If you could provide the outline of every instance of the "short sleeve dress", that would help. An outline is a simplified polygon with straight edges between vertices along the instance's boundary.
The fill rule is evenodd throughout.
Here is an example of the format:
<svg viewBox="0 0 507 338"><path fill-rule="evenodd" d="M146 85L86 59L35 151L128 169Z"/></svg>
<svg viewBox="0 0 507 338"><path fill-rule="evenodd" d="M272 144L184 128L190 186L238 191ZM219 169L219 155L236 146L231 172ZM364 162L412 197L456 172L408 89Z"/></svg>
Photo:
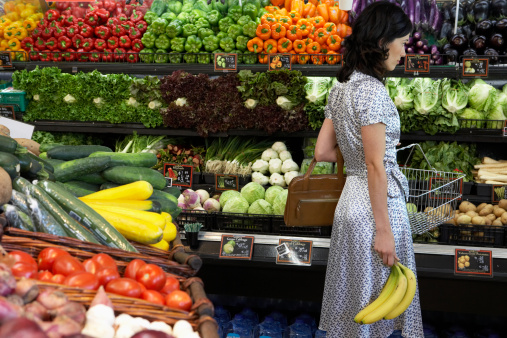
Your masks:
<svg viewBox="0 0 507 338"><path fill-rule="evenodd" d="M386 125L386 151L384 160L387 176L388 212L392 230L395 239L396 253L402 263L416 273L412 238L405 201L408 191L407 180L398 168L395 148L399 141L400 133L400 122L398 112L382 83L373 77L355 71L348 82L336 84L331 91L325 113L327 119L332 119L337 138L337 142L342 152L347 170L347 181L336 209L333 225L319 328L327 332L327 337L371 337L380 338L390 336L394 330L401 330L403 337L424 337L422 323L418 290L409 308L400 316L392 320L384 320L368 325L361 325L354 322L355 315L378 296L390 273L390 268L385 266L374 248L374 242L376 230L368 191L367 172L361 136L361 127L381 122Z"/></svg>

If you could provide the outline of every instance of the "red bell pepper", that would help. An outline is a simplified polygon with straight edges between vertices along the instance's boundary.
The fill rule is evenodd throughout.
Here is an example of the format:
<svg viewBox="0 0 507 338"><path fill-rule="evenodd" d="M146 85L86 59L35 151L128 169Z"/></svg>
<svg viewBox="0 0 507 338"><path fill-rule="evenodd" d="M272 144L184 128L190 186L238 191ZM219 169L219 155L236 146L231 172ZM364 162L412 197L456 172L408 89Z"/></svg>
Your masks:
<svg viewBox="0 0 507 338"><path fill-rule="evenodd" d="M40 37L39 36L35 42L35 47L39 50L44 50L46 45L44 40Z"/></svg>
<svg viewBox="0 0 507 338"><path fill-rule="evenodd" d="M52 21L48 23L47 26L48 27L50 27L54 29L57 27L62 25L63 24L57 21Z"/></svg>
<svg viewBox="0 0 507 338"><path fill-rule="evenodd" d="M123 14L124 14L124 11L123 7L117 6L113 13L113 15L117 17Z"/></svg>
<svg viewBox="0 0 507 338"><path fill-rule="evenodd" d="M76 19L73 15L69 15L68 17L67 15L64 21L64 26L68 27L73 25L76 24Z"/></svg>
<svg viewBox="0 0 507 338"><path fill-rule="evenodd" d="M127 3L124 7L124 12L127 17L130 17L133 13L133 11L134 7L132 5L128 4Z"/></svg>
<svg viewBox="0 0 507 338"><path fill-rule="evenodd" d="M41 28L37 26L32 32L31 37L36 38L40 37L42 32L42 28Z"/></svg>
<svg viewBox="0 0 507 338"><path fill-rule="evenodd" d="M134 50L129 50L127 53L127 58L126 56L127 62L132 63L137 63L139 60L139 54L133 51Z"/></svg>
<svg viewBox="0 0 507 338"><path fill-rule="evenodd" d="M109 12L113 12L115 10L116 6L116 4L114 0L104 0L103 3L104 9L105 9Z"/></svg>
<svg viewBox="0 0 507 338"><path fill-rule="evenodd" d="M105 40L106 39L111 35L110 30L107 26L101 26L103 25L95 27L94 32L96 37L100 38Z"/></svg>
<svg viewBox="0 0 507 338"><path fill-rule="evenodd" d="M132 48L133 51L139 53L144 47L141 40L139 39L134 39L131 44Z"/></svg>
<svg viewBox="0 0 507 338"><path fill-rule="evenodd" d="M70 9L61 12L61 15L64 15L66 19L70 16L73 16L71 9L71 7L68 8Z"/></svg>
<svg viewBox="0 0 507 338"><path fill-rule="evenodd" d="M29 56L31 61L39 61L40 57L39 56L39 52L32 49L33 50L29 51Z"/></svg>
<svg viewBox="0 0 507 338"><path fill-rule="evenodd" d="M35 45L34 39L30 37L25 37L21 42L21 47L23 50L30 51Z"/></svg>
<svg viewBox="0 0 507 338"><path fill-rule="evenodd" d="M126 30L120 24L115 26L111 29L111 33L112 35L117 37L122 36L126 34Z"/></svg>
<svg viewBox="0 0 507 338"><path fill-rule="evenodd" d="M76 57L75 50L70 48L69 48L62 54L66 62L67 61L74 61Z"/></svg>
<svg viewBox="0 0 507 338"><path fill-rule="evenodd" d="M107 24L106 24L110 29L114 27L115 25L119 24L119 20L117 18L113 17L112 17L107 20Z"/></svg>
<svg viewBox="0 0 507 338"><path fill-rule="evenodd" d="M94 39L90 38L87 38L83 39L81 46L86 52L91 51L94 47Z"/></svg>
<svg viewBox="0 0 507 338"><path fill-rule="evenodd" d="M45 19L46 17L47 21L52 21L57 20L60 15L60 13L56 10L48 10L45 14Z"/></svg>
<svg viewBox="0 0 507 338"><path fill-rule="evenodd" d="M62 36L58 38L58 48L63 51L67 50L68 48L72 46L72 40L66 36Z"/></svg>
<svg viewBox="0 0 507 338"><path fill-rule="evenodd" d="M134 23L131 21L130 20L120 23L123 28L127 31L130 30L131 27L134 27Z"/></svg>
<svg viewBox="0 0 507 338"><path fill-rule="evenodd" d="M142 34L137 28L133 27L129 30L128 34L131 39L136 39L141 38Z"/></svg>
<svg viewBox="0 0 507 338"><path fill-rule="evenodd" d="M131 39L126 35L124 35L119 38L119 46L122 48L129 49L131 46Z"/></svg>
<svg viewBox="0 0 507 338"><path fill-rule="evenodd" d="M46 47L50 50L54 50L58 48L58 40L54 37L52 37L47 40L46 41Z"/></svg>
<svg viewBox="0 0 507 338"><path fill-rule="evenodd" d="M114 60L117 61L124 61L125 57L126 57L125 53L126 53L125 49L121 48L115 48L114 51Z"/></svg>
<svg viewBox="0 0 507 338"><path fill-rule="evenodd" d="M89 53L84 50L85 49L80 48L78 50L77 48L76 59L77 61L82 62L87 62L89 59Z"/></svg>
<svg viewBox="0 0 507 338"><path fill-rule="evenodd" d="M79 27L77 25L73 25L68 27L67 26L66 32L67 30L67 35L69 38L73 38L75 35L79 34Z"/></svg>
<svg viewBox="0 0 507 338"><path fill-rule="evenodd" d="M73 46L77 49L81 48L82 42L83 44L84 37L82 35L78 34L77 34L73 36L72 40Z"/></svg>
<svg viewBox="0 0 507 338"><path fill-rule="evenodd" d="M53 36L53 33L54 29L50 27L46 27L42 30L41 37L44 39L48 39Z"/></svg>
<svg viewBox="0 0 507 338"><path fill-rule="evenodd" d="M57 37L57 39L62 36L65 36L66 34L66 28L64 27L59 27L61 26L57 27L56 27L53 34L56 39Z"/></svg>
<svg viewBox="0 0 507 338"><path fill-rule="evenodd" d="M76 23L79 28L83 27L86 23L85 24L84 18L78 18L76 21Z"/></svg>
<svg viewBox="0 0 507 338"><path fill-rule="evenodd" d="M130 16L130 20L133 22L139 22L137 21L143 20L144 16L145 15L141 12L134 9L132 15Z"/></svg>
<svg viewBox="0 0 507 338"><path fill-rule="evenodd" d="M113 61L113 53L111 49L104 49L101 56L102 57L102 61L106 62L110 62Z"/></svg>
<svg viewBox="0 0 507 338"><path fill-rule="evenodd" d="M52 54L50 50L45 50L40 52L39 51L39 55L40 61L51 61L52 59L51 53Z"/></svg>
<svg viewBox="0 0 507 338"><path fill-rule="evenodd" d="M86 7L82 4L75 2L76 3L72 3L72 10L71 8L72 14L73 16L78 19L81 18L85 19L84 18L86 14Z"/></svg>
<svg viewBox="0 0 507 338"><path fill-rule="evenodd" d="M96 39L94 43L94 48L100 51L104 50L107 46L107 42L103 39Z"/></svg>
<svg viewBox="0 0 507 338"><path fill-rule="evenodd" d="M57 62L61 62L63 58L62 52L59 50L53 50L51 53L51 55L52 61Z"/></svg>
<svg viewBox="0 0 507 338"><path fill-rule="evenodd" d="M63 26L66 18L66 16L61 14L55 21L56 22Z"/></svg>
<svg viewBox="0 0 507 338"><path fill-rule="evenodd" d="M100 54L101 54L100 52L96 50L93 50L90 52L89 61L94 62L99 62L101 58Z"/></svg>
<svg viewBox="0 0 507 338"><path fill-rule="evenodd" d="M108 48L112 49L112 50L118 47L119 40L118 37L112 36L107 39L107 44Z"/></svg>
<svg viewBox="0 0 507 338"><path fill-rule="evenodd" d="M94 11L88 12L85 16L85 23L93 27L97 25L99 21L98 16L95 10Z"/></svg>
<svg viewBox="0 0 507 338"><path fill-rule="evenodd" d="M70 8L70 2L56 2L56 9L60 11L61 12Z"/></svg>
<svg viewBox="0 0 507 338"><path fill-rule="evenodd" d="M128 19L127 15L123 14L119 14L121 15L117 15L117 20L118 18L119 22L124 22L128 21L129 17Z"/></svg>
<svg viewBox="0 0 507 338"><path fill-rule="evenodd" d="M90 25L86 24L84 24L80 29L80 34L85 38L89 38L93 36L94 30Z"/></svg>
<svg viewBox="0 0 507 338"><path fill-rule="evenodd" d="M146 22L143 20L141 20L135 23L135 28L138 29L143 35L146 31L148 26Z"/></svg>
<svg viewBox="0 0 507 338"><path fill-rule="evenodd" d="M99 24L103 24L107 21L110 16L110 15L109 11L103 8L100 8L96 10L96 13L98 17Z"/></svg>

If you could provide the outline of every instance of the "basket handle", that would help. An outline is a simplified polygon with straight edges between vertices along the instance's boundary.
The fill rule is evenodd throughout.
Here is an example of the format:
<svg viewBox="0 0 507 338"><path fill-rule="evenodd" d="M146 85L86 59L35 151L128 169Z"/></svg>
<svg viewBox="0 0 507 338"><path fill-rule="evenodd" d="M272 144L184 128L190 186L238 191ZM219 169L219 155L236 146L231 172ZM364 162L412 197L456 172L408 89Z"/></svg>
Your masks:
<svg viewBox="0 0 507 338"><path fill-rule="evenodd" d="M407 166L408 161L414 150L414 146L415 148L417 146L421 152L429 167L432 171L437 172L437 170L433 167L428 159L425 154L422 148L419 143L415 143L404 147L397 149L397 152L403 150L410 148L411 148L411 150L408 156L404 165Z"/></svg>
<svg viewBox="0 0 507 338"><path fill-rule="evenodd" d="M343 186L345 182L345 178L343 173L344 159L338 145L336 145L335 148L336 155L337 159L336 164L338 169L337 171L337 175L339 180L342 185ZM310 176L314 169L317 163L317 162L314 156L305 175L304 173L303 184L303 190L306 190L305 191L309 189L309 184Z"/></svg>

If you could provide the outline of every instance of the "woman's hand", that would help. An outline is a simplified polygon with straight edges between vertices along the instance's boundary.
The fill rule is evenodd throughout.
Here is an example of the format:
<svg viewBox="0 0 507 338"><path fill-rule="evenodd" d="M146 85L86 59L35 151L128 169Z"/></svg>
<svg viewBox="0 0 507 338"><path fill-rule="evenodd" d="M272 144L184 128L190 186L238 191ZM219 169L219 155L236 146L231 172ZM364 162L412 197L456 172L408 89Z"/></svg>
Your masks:
<svg viewBox="0 0 507 338"><path fill-rule="evenodd" d="M399 260L396 254L394 237L391 230L385 231L380 231L378 229L375 238L374 250L378 253L384 264L390 267L394 265Z"/></svg>

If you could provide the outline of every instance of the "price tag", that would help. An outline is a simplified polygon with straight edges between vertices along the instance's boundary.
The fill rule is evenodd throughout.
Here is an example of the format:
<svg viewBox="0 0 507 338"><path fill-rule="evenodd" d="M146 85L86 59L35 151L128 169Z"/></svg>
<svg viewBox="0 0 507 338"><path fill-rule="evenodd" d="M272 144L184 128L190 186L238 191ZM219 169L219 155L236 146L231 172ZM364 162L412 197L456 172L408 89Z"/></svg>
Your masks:
<svg viewBox="0 0 507 338"><path fill-rule="evenodd" d="M503 132L503 136L506 137L507 137L507 120L505 120L504 125Z"/></svg>
<svg viewBox="0 0 507 338"><path fill-rule="evenodd" d="M230 175L216 174L215 177L215 190L234 190L239 191L239 180L237 175Z"/></svg>
<svg viewBox="0 0 507 338"><path fill-rule="evenodd" d="M498 185L494 184L496 185L492 185L492 201L493 203L497 203L502 199L507 199L507 184L503 185Z"/></svg>
<svg viewBox="0 0 507 338"><path fill-rule="evenodd" d="M12 68L13 66L11 58L11 54L8 52L1 52L0 55L0 68Z"/></svg>
<svg viewBox="0 0 507 338"><path fill-rule="evenodd" d="M236 72L237 70L237 54L216 53L215 55L214 53L214 64L215 72Z"/></svg>
<svg viewBox="0 0 507 338"><path fill-rule="evenodd" d="M279 241L279 246L276 247L277 251L277 257L276 264L293 265L299 265L310 266L312 259L312 249L313 241L305 240L281 239Z"/></svg>
<svg viewBox="0 0 507 338"><path fill-rule="evenodd" d="M192 186L192 182L193 166L189 165L182 165L178 164L164 163L164 176L171 179L171 186L175 186L190 187Z"/></svg>
<svg viewBox="0 0 507 338"><path fill-rule="evenodd" d="M0 116L11 118L14 120L16 120L15 112L14 110L14 106L0 106Z"/></svg>
<svg viewBox="0 0 507 338"><path fill-rule="evenodd" d="M242 259L251 260L253 251L254 236L242 236L226 235L222 235L221 241L219 258L234 259Z"/></svg>
<svg viewBox="0 0 507 338"><path fill-rule="evenodd" d="M405 57L405 73L413 73L414 75L418 75L418 73L430 73L430 59L431 55L427 54L407 54Z"/></svg>
<svg viewBox="0 0 507 338"><path fill-rule="evenodd" d="M479 250L455 249L455 274L464 275L472 275L489 277L493 277L492 251L484 250Z"/></svg>
<svg viewBox="0 0 507 338"><path fill-rule="evenodd" d="M463 65L462 72L462 77L488 77L489 62L489 58L463 58L462 61Z"/></svg>
<svg viewBox="0 0 507 338"><path fill-rule="evenodd" d="M291 65L292 54L269 54L269 60L268 64L269 66L268 70L270 71L279 70L291 70Z"/></svg>

